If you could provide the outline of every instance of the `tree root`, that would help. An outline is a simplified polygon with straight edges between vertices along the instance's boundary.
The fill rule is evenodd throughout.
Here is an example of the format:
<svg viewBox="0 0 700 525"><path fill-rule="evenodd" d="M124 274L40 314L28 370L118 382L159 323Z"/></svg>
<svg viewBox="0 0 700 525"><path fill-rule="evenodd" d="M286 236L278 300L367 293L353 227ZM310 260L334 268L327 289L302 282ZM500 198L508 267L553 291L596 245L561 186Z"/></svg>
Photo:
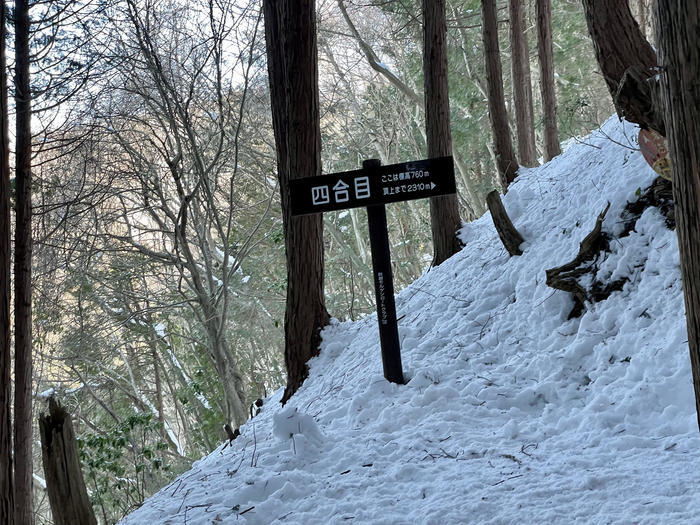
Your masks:
<svg viewBox="0 0 700 525"><path fill-rule="evenodd" d="M587 289L579 282L579 278L586 274L595 275L597 270L596 263L600 255L610 251L609 236L602 231L602 224L610 206L610 202L599 215L593 230L582 240L577 256L570 262L559 267L546 270L546 284L553 288L571 293L574 300L574 306L568 317L570 319L580 316L585 309L585 302L599 302L605 300L615 291L620 291L629 279L625 277L609 282L601 282L594 279ZM636 201L628 203L621 214L623 229L619 236L621 238L630 234L644 211L651 206L657 207L669 229L675 229L674 209L670 182L659 176L646 191L638 193L639 197Z"/></svg>
<svg viewBox="0 0 700 525"><path fill-rule="evenodd" d="M594 229L582 240L577 256L570 262L562 266L546 270L546 284L553 288L569 292L573 295L575 305L568 317L569 319L580 316L584 309L585 302L591 300L589 293L578 281L579 277L590 272L599 253L608 249L608 236L602 233L602 224L610 205L608 201L606 208L598 215Z"/></svg>

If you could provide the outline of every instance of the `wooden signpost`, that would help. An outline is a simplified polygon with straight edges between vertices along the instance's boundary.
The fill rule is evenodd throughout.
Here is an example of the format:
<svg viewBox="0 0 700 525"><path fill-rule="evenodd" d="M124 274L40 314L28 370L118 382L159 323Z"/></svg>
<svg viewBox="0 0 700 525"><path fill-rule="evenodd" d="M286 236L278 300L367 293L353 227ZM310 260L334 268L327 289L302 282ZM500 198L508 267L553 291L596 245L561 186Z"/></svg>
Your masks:
<svg viewBox="0 0 700 525"><path fill-rule="evenodd" d="M366 207L367 211L377 306L377 311L384 375L387 380L400 384L404 383L400 350L385 205L394 202L438 196L456 192L452 156L383 166L378 160L363 161L363 168L358 170L292 180L290 184L292 215L312 214L358 207Z"/></svg>

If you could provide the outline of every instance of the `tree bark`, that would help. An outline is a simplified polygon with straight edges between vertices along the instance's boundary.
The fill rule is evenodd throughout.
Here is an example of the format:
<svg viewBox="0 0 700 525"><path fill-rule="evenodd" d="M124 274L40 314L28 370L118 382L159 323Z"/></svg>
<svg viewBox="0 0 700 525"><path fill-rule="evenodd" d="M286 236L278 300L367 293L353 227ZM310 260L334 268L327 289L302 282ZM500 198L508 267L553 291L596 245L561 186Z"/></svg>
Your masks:
<svg viewBox="0 0 700 525"><path fill-rule="evenodd" d="M678 2L667 0L658 0L656 7L657 34L659 39L659 56L662 69L662 91L666 127L673 174L673 194L675 206L676 230L678 236L689 346L698 421L700 429L700 82L700 48L697 43L700 32L700 0L689 0Z"/></svg>
<svg viewBox="0 0 700 525"><path fill-rule="evenodd" d="M504 96L501 64L498 37L497 17L495 0L482 0L482 36L484 48L488 97L489 116L492 128L495 154L502 187L505 193L508 186L517 176L518 164L511 139Z"/></svg>
<svg viewBox="0 0 700 525"><path fill-rule="evenodd" d="M515 109L518 144L518 155L522 166L532 167L537 165L537 156L535 140L533 100L531 82L529 51L527 36L525 29L525 14L522 0L510 0L509 4L510 20L510 31L513 96Z"/></svg>
<svg viewBox="0 0 700 525"><path fill-rule="evenodd" d="M556 100L554 77L551 4L551 0L536 0L536 11L538 36L537 43L540 71L540 86L543 109L544 159L546 163L561 153L558 135Z"/></svg>
<svg viewBox="0 0 700 525"><path fill-rule="evenodd" d="M662 112L654 99L654 91L657 60L655 52L643 35L638 24L631 13L628 2L597 0L583 0L584 12L599 67L613 99L619 117L639 124L643 127L650 127L665 135Z"/></svg>
<svg viewBox="0 0 700 525"><path fill-rule="evenodd" d="M287 295L285 317L285 361L287 372L287 384L282 402L286 402L300 386L308 374L307 361L319 352L320 331L329 321L323 289L324 270L323 261L323 224L321 215L291 217L289 183L290 179L321 175L320 151L321 143L319 112L317 48L315 25L315 2L311 0L263 0L269 77L284 227L287 264Z"/></svg>
<svg viewBox="0 0 700 525"><path fill-rule="evenodd" d="M424 79L427 149L429 158L452 155L452 138L451 134L448 77L445 0L423 0L422 4L424 27ZM434 255L433 266L437 266L459 251L463 245L456 235L462 224L456 194L430 198L430 213Z"/></svg>
<svg viewBox="0 0 700 525"><path fill-rule="evenodd" d="M28 0L18 0L15 4L15 47L16 63L15 86L16 116L16 219L15 242L15 400L14 404L15 516L15 525L30 525L34 523L33 495L32 438L32 329L31 284L32 241L31 220L31 112L29 34L30 29Z"/></svg>
<svg viewBox="0 0 700 525"><path fill-rule="evenodd" d="M646 0L637 0L638 16L638 21L642 37L646 39L647 14Z"/></svg>
<svg viewBox="0 0 700 525"><path fill-rule="evenodd" d="M39 419L39 424L43 463L49 500L55 525L96 525L96 519L89 500L80 464L77 445L70 415L51 397L49 403L49 414L42 414Z"/></svg>
<svg viewBox="0 0 700 525"><path fill-rule="evenodd" d="M0 397L0 523L10 525L14 524L14 493L12 447L11 400L12 394L11 371L11 342L10 333L11 329L10 304L11 271L10 212L10 184L8 106L6 63L6 26L3 22L0 26L0 188L0 335ZM5 20L6 5L3 0L0 4L0 20Z"/></svg>

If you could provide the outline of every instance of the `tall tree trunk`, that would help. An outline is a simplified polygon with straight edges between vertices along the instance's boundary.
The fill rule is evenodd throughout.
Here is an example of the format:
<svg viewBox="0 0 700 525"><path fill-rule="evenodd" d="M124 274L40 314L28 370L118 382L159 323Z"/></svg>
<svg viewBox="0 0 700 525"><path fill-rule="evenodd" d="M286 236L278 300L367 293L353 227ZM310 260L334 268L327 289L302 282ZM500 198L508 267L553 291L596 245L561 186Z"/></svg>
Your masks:
<svg viewBox="0 0 700 525"><path fill-rule="evenodd" d="M561 153L558 135L556 100L554 77L551 4L551 0L536 0L537 36L537 43L540 71L540 86L543 110L544 158L545 163Z"/></svg>
<svg viewBox="0 0 700 525"><path fill-rule="evenodd" d="M18 0L15 4L15 38L16 72L15 76L16 124L16 216L15 245L15 388L14 417L15 421L14 436L15 484L15 525L30 525L34 523L33 495L32 438L32 333L31 278L32 245L31 216L31 113L29 34L30 29L28 0Z"/></svg>
<svg viewBox="0 0 700 525"><path fill-rule="evenodd" d="M515 108L518 145L518 155L522 165L530 167L537 165L537 156L535 139L533 100L531 82L529 51L527 36L525 30L525 12L522 0L510 0L509 4L510 20L510 31L512 76L514 104Z"/></svg>
<svg viewBox="0 0 700 525"><path fill-rule="evenodd" d="M447 57L445 0L423 0L422 5L424 25L424 79L427 149L429 158L451 155L452 149L448 79L448 68ZM434 255L433 266L437 266L460 250L462 245L456 234L462 224L456 194L430 198L430 213Z"/></svg>
<svg viewBox="0 0 700 525"><path fill-rule="evenodd" d="M678 236L690 355L699 428L700 424L700 81L700 47L697 42L700 31L700 0L687 0L680 2L669 0L658 0L656 17L660 64L662 68L662 91L666 127L673 173L673 193L675 205L676 231Z"/></svg>
<svg viewBox="0 0 700 525"><path fill-rule="evenodd" d="M610 92L614 95L623 76L630 66L640 64L651 71L656 65L656 54L642 34L638 24L632 14L627 1L589 0L582 0L584 12L596 56L601 72Z"/></svg>
<svg viewBox="0 0 700 525"><path fill-rule="evenodd" d="M12 390L11 375L11 347L10 292L11 286L10 193L9 139L6 61L6 26L3 22L0 26L0 194L0 344L0 523L10 525L14 524L14 486L13 479L11 407ZM4 0L0 2L0 20L5 21L6 5Z"/></svg>
<svg viewBox="0 0 700 525"><path fill-rule="evenodd" d="M492 128L495 154L497 161L497 166L503 190L506 191L507 187L517 176L518 164L511 139L504 97L502 71L498 38L496 0L482 0L482 34L485 60L489 115Z"/></svg>
<svg viewBox="0 0 700 525"><path fill-rule="evenodd" d="M321 214L291 218L289 181L294 178L316 176L321 174L320 148L321 143L318 90L318 74L314 0L263 0L269 77L284 226L287 264L287 296L285 316L285 361L287 372L287 385L282 401L286 402L300 386L308 374L307 361L319 352L320 331L329 321L323 289L324 268L323 263L323 224Z"/></svg>
<svg viewBox="0 0 700 525"><path fill-rule="evenodd" d="M583 0L584 13L600 70L611 94L618 115L632 122L638 123L643 127L650 127L664 134L663 112L657 107L654 98L654 87L655 83L651 81L656 75L657 60L655 51L644 37L631 12L627 1Z"/></svg>

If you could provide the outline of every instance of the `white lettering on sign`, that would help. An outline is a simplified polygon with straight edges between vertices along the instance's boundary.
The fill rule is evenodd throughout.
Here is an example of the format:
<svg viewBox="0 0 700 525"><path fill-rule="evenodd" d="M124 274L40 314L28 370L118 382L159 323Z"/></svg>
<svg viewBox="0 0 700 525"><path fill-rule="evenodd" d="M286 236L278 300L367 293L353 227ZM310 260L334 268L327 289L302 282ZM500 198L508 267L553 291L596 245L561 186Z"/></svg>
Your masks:
<svg viewBox="0 0 700 525"><path fill-rule="evenodd" d="M335 201L338 203L347 202L349 199L349 193L347 189L350 186L341 180L340 180L333 186L333 190L335 195Z"/></svg>
<svg viewBox="0 0 700 525"><path fill-rule="evenodd" d="M331 188L327 185L312 187L312 205L321 205L328 204L332 201L330 192L332 189L333 195L333 201L336 203L344 203L350 200L349 184L340 179ZM371 194L370 183L369 177L366 176L353 179L354 187L354 197L357 199L365 199L370 198Z"/></svg>
<svg viewBox="0 0 700 525"><path fill-rule="evenodd" d="M383 272L377 272L377 278L379 286L379 309L378 316L380 313L380 322L384 325L388 324L388 316L385 293L385 288L384 277Z"/></svg>
<svg viewBox="0 0 700 525"><path fill-rule="evenodd" d="M365 176L366 177L359 177L354 180L355 193L355 197L358 199L370 198L370 190L369 177Z"/></svg>
<svg viewBox="0 0 700 525"><path fill-rule="evenodd" d="M419 183L396 185L387 186L383 187L383 195L394 195L404 193L411 193L421 191L429 190L433 190L436 186L436 184L432 182Z"/></svg>
<svg viewBox="0 0 700 525"><path fill-rule="evenodd" d="M396 173L382 175L381 180L382 183L389 183L403 181L408 181L412 180L425 178L430 177L429 171L417 170L419 171L411 171Z"/></svg>
<svg viewBox="0 0 700 525"><path fill-rule="evenodd" d="M317 205L326 204L330 202L329 189L327 185L323 186L312 187L312 204Z"/></svg>

